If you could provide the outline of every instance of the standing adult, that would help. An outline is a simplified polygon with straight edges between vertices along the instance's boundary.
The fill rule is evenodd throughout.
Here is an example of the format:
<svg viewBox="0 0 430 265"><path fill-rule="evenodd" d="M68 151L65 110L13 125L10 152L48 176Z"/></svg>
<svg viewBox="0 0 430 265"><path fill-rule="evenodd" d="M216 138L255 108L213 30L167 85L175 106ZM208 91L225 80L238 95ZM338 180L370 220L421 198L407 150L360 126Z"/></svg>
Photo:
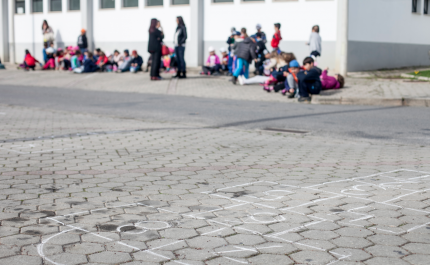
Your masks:
<svg viewBox="0 0 430 265"><path fill-rule="evenodd" d="M164 37L164 34L161 27L161 23L157 19L153 18L150 25L149 31L149 35L148 52L152 55L151 74L150 72L151 80L155 81L157 80L161 80L160 73L160 68L162 52L162 41Z"/></svg>
<svg viewBox="0 0 430 265"><path fill-rule="evenodd" d="M48 47L53 43L55 38L54 37L54 33L52 29L49 25L47 21L45 20L44 19L42 26L42 33L43 35L44 43L47 43Z"/></svg>
<svg viewBox="0 0 430 265"><path fill-rule="evenodd" d="M185 50L185 43L187 39L187 30L184 22L182 17L178 16L176 20L177 22L177 26L174 38L175 51L178 63L178 69L177 74L173 77L178 78L186 78L186 64L184 56Z"/></svg>
<svg viewBox="0 0 430 265"><path fill-rule="evenodd" d="M79 35L77 43L79 48L83 54L84 53L87 51L88 47L88 43L86 34L86 30L84 29L81 30L81 35Z"/></svg>

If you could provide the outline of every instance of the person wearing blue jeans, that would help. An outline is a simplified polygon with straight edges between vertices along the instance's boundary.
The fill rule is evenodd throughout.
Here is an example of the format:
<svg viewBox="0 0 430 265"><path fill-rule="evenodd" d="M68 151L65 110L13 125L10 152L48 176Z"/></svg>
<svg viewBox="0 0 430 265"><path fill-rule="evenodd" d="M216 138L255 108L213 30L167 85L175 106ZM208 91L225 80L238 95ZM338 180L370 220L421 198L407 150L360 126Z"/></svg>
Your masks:
<svg viewBox="0 0 430 265"><path fill-rule="evenodd" d="M233 84L236 84L239 76L240 76L242 71L244 70L244 75L247 79L249 76L249 63L253 61L251 60L256 60L257 58L255 51L256 51L256 45L254 41L246 35L246 29L242 29L245 39L241 42L239 44L235 52L237 59L237 66L233 74Z"/></svg>
<svg viewBox="0 0 430 265"><path fill-rule="evenodd" d="M240 58L237 58L237 66L233 74L233 76L237 78L239 76L243 73L244 76L247 80L249 77L249 62L244 59Z"/></svg>
<svg viewBox="0 0 430 265"><path fill-rule="evenodd" d="M177 25L176 31L174 37L174 43L176 56L177 60L178 68L177 74L173 77L178 78L186 78L186 64L184 56L185 50L185 45L187 38L187 29L184 22L183 18L179 15L176 19Z"/></svg>
<svg viewBox="0 0 430 265"><path fill-rule="evenodd" d="M177 46L179 47L175 47L175 52L177 60L178 68L178 72L185 72L186 70L186 64L184 56L185 52L185 47L181 46Z"/></svg>

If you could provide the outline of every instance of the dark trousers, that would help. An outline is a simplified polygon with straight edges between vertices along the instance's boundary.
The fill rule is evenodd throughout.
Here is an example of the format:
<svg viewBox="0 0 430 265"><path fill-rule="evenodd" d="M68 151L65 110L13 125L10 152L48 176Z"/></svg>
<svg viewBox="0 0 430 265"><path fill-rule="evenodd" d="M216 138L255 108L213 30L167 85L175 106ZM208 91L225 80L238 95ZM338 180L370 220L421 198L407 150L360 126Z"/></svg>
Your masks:
<svg viewBox="0 0 430 265"><path fill-rule="evenodd" d="M277 92L281 91L281 90L285 89L285 83L283 82L281 83L280 83L274 86L274 91Z"/></svg>
<svg viewBox="0 0 430 265"><path fill-rule="evenodd" d="M262 75L264 74L264 70L263 61L262 63L261 59L257 62L255 62L255 68L258 73L258 75Z"/></svg>
<svg viewBox="0 0 430 265"><path fill-rule="evenodd" d="M184 56L185 51L185 47L175 47L175 51L178 63L178 71L186 71L186 64Z"/></svg>
<svg viewBox="0 0 430 265"><path fill-rule="evenodd" d="M321 57L321 54L317 51L312 51L310 55L313 56L317 57Z"/></svg>
<svg viewBox="0 0 430 265"><path fill-rule="evenodd" d="M153 77L160 77L160 73L161 59L161 50L153 53L152 54L151 73L150 76Z"/></svg>
<svg viewBox="0 0 430 265"><path fill-rule="evenodd" d="M320 81L311 81L309 80L305 81L306 76L307 75L303 73L305 72L301 72L297 75L299 87L299 93L300 97L309 97L309 94L320 94L321 90L321 85Z"/></svg>
<svg viewBox="0 0 430 265"><path fill-rule="evenodd" d="M204 74L209 74L207 73L213 74L214 72L218 72L220 68L220 65L216 65L212 67L206 66L202 66L202 69Z"/></svg>

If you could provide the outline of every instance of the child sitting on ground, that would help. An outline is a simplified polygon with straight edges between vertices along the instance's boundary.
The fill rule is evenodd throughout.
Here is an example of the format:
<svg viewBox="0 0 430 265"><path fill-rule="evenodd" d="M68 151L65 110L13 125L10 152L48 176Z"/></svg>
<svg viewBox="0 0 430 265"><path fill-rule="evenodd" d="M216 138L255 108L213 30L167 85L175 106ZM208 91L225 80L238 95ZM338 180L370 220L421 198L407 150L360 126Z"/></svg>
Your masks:
<svg viewBox="0 0 430 265"><path fill-rule="evenodd" d="M99 70L99 67L96 65L95 60L93 57L93 54L90 52L85 52L85 56L86 58L82 66L73 70L75 71L73 72L81 74L82 73L88 73L95 72Z"/></svg>
<svg viewBox="0 0 430 265"><path fill-rule="evenodd" d="M96 65L100 68L102 72L106 71L106 67L108 62L108 58L104 52L103 51L99 51L99 56L97 60Z"/></svg>
<svg viewBox="0 0 430 265"><path fill-rule="evenodd" d="M64 55L64 52L62 48L58 48L57 53L56 51L56 55L55 66L56 70L60 70L62 63Z"/></svg>
<svg viewBox="0 0 430 265"><path fill-rule="evenodd" d="M112 63L113 68L113 72L117 72L118 71L118 67L124 62L124 56L121 54L120 54L118 50L115 50L114 53Z"/></svg>
<svg viewBox="0 0 430 265"><path fill-rule="evenodd" d="M280 50L279 47L280 42L282 39L280 30L281 26L281 24L280 23L276 23L275 25L274 23L275 33L273 36L271 43L272 48L277 51Z"/></svg>
<svg viewBox="0 0 430 265"><path fill-rule="evenodd" d="M74 55L71 58L71 69L73 70L80 67L81 65L81 63L80 58L82 54L80 49L76 50Z"/></svg>
<svg viewBox="0 0 430 265"><path fill-rule="evenodd" d="M321 77L320 77L323 91L324 90L333 89L339 89L344 87L345 81L344 77L343 76L339 74L335 74L334 76L328 76L328 72L329 68L327 68L327 69L323 71Z"/></svg>
<svg viewBox="0 0 430 265"><path fill-rule="evenodd" d="M289 62L296 59L295 55L293 53L289 53L281 52L276 58L276 65L275 67L271 67L271 74L269 79L265 82L263 90L270 91L270 85L285 81L285 77L283 74L286 70L287 72ZM269 65L269 67L271 66L273 65Z"/></svg>
<svg viewBox="0 0 430 265"><path fill-rule="evenodd" d="M55 55L56 57L55 51L53 47L50 47L46 49L47 57L47 61L43 67L43 70L54 69L55 69Z"/></svg>
<svg viewBox="0 0 430 265"><path fill-rule="evenodd" d="M322 87L320 76L321 76L322 70L314 66L314 60L311 56L304 59L303 64L304 71L299 72L297 75L299 87L299 94L300 96L298 100L299 102L310 103L311 99L309 94L320 94Z"/></svg>
<svg viewBox="0 0 430 265"><path fill-rule="evenodd" d="M296 94L298 87L298 81L297 74L298 74L300 70L300 66L297 60L293 60L289 63L289 67L284 69L285 70L283 73L284 77L286 78L285 82L275 85L272 89L272 86L271 88L265 91L269 92L273 91L278 92L282 90L282 94L284 95L288 93L289 93L288 97L293 98L297 93Z"/></svg>
<svg viewBox="0 0 430 265"><path fill-rule="evenodd" d="M219 57L215 54L215 49L212 47L210 47L208 51L209 51L209 56L205 64L205 66L202 66L202 70L201 75L207 75L218 74L219 76L220 63L221 65Z"/></svg>
<svg viewBox="0 0 430 265"><path fill-rule="evenodd" d="M220 69L224 72L222 73L227 73L229 70L228 63L229 65L229 56L226 49L223 47L219 49L222 55Z"/></svg>
<svg viewBox="0 0 430 265"><path fill-rule="evenodd" d="M32 56L28 50L25 50L25 55L26 53L23 64L20 65L19 68L23 68L26 72L27 71L30 69L35 70L36 63L39 63L41 67L42 65L42 64Z"/></svg>
<svg viewBox="0 0 430 265"><path fill-rule="evenodd" d="M306 44L310 46L310 56L315 60L316 58L321 56L322 46L321 42L322 42L321 38L319 34L320 29L318 25L316 25L312 27L312 32L310 36L309 42Z"/></svg>
<svg viewBox="0 0 430 265"><path fill-rule="evenodd" d="M130 67L130 72L132 73L136 73L137 71L141 71L143 63L143 60L141 56L137 54L137 52L138 51L134 50L132 52L132 59Z"/></svg>
<svg viewBox="0 0 430 265"><path fill-rule="evenodd" d="M175 67L176 69L177 63L176 58L175 51L173 48L169 47L169 54L165 56L164 55L163 62L165 68L166 68L165 72L168 73L176 73Z"/></svg>

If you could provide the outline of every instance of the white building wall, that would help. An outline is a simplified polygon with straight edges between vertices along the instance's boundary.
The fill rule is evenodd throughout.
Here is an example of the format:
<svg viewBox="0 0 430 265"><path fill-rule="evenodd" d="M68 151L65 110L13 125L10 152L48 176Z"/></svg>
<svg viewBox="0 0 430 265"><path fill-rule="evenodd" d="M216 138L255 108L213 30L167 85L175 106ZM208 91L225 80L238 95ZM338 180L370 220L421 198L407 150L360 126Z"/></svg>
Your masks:
<svg viewBox="0 0 430 265"><path fill-rule="evenodd" d="M146 63L149 56L147 52L147 48L149 36L148 32L151 18L156 18L160 21L164 31L166 44L172 46L174 34L177 26L176 21L176 16L182 16L189 32L193 25L190 25L190 5L170 5L170 1L164 0L164 6L160 6L150 7L144 6L144 0L139 0L139 7L135 8L123 8L121 4L121 0L116 0L115 9L100 9L99 1L94 0L94 18L93 22L94 36L94 40L96 48L100 48L107 51L112 52L116 49L123 51L124 49L137 50ZM186 53L187 59L192 55L192 51ZM194 37L189 36L189 41Z"/></svg>
<svg viewBox="0 0 430 265"><path fill-rule="evenodd" d="M240 0L234 0L234 3L215 3L211 0L197 0L204 2L204 24L203 32L204 59L207 55L207 47L212 46L218 48L227 46L226 41L232 26L237 28L246 27L250 35L255 33L255 25L260 22L268 37L268 48L271 49L270 41L274 32L273 24L278 22L282 24L281 28L283 39L281 46L282 50L295 53L299 61L310 54L309 49L305 44L308 40L312 26L316 24L320 25L323 42L322 58L318 60L321 67L329 66L333 68L335 64L335 53L337 26L337 0L291 0L287 1L269 0L262 2L244 2ZM122 8L122 0L116 0L116 9L100 9L100 0L93 0L93 9L92 14L94 43L96 48L111 52L115 49L122 50L126 49L138 51L146 62L148 57L147 48L149 23L151 18L156 18L160 20L165 32L165 41L167 45L171 45L176 27L176 16L183 16L188 29L190 45L186 51L186 60L190 62L189 66L197 66L198 51L190 46L194 43L193 38L199 38L191 33L196 25L191 24L193 14L190 5L171 5L171 0L164 0L164 7L145 7L145 0L139 0L139 8ZM82 26L81 11L68 11L67 0L63 0L63 12L49 12L48 0L44 0L44 13L31 13L31 0L26 0L26 14L15 14L15 26L16 58L18 62L24 58L24 49L29 49L40 61L42 57L43 37L41 31L42 20L46 19L54 30L56 38L55 42L57 47L75 45ZM81 10L84 3L81 2Z"/></svg>
<svg viewBox="0 0 430 265"><path fill-rule="evenodd" d="M55 43L56 47L64 48L65 46L76 45L78 35L80 34L81 26L81 15L80 11L68 11L67 4L67 0L63 0L62 4L63 10L60 12L50 12L48 9L48 0L44 0L44 6L43 13L31 13L31 1L27 0L26 3L26 14L14 14L15 28L15 40L16 58L17 62L21 62L24 57L24 52L27 48L31 53L35 55L38 60L43 61L43 56L42 51L43 47L42 22L46 19L54 32L55 38Z"/></svg>
<svg viewBox="0 0 430 265"><path fill-rule="evenodd" d="M242 27L246 27L249 35L253 35L256 31L255 24L260 23L268 39L267 47L271 50L270 42L274 33L274 23L281 23L281 32L283 39L280 46L283 51L294 52L299 62L310 54L309 47L305 44L308 40L310 35L312 26L319 25L321 29L320 34L323 40L322 57L318 60L319 66L335 68L335 51L337 31L337 0L300 0L284 1L268 0L261 2L250 2L246 3L241 0L234 0L234 3L214 3L210 0L204 0L206 5L205 8L205 26L204 30L205 50L206 52L210 45L216 48L227 47L226 41L230 33L230 28L235 27L239 32Z"/></svg>
<svg viewBox="0 0 430 265"><path fill-rule="evenodd" d="M428 34L430 23L430 16L423 14L423 0L420 0L419 13L412 13L412 0L398 0L394 1L380 0L349 0L348 71L372 70L375 69L430 65L430 34Z"/></svg>

